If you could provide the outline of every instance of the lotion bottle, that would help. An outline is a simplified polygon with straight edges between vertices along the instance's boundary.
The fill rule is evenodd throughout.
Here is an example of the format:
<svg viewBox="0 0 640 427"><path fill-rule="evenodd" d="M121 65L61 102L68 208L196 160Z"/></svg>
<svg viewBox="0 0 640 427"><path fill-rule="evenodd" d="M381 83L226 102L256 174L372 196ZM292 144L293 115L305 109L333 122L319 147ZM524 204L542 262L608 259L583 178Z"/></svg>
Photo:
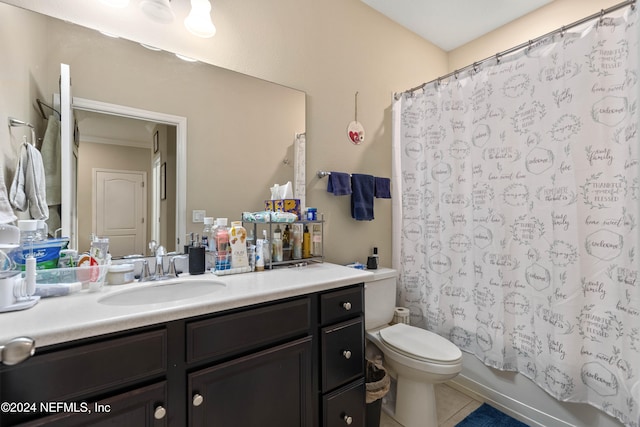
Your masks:
<svg viewBox="0 0 640 427"><path fill-rule="evenodd" d="M229 236L229 240L231 248L231 268L240 268L249 266L247 251L247 234L246 230L242 225L241 221L232 221Z"/></svg>
<svg viewBox="0 0 640 427"><path fill-rule="evenodd" d="M292 241L292 259L302 259L302 242L303 238L302 233L301 224L294 224L292 227L291 239Z"/></svg>
<svg viewBox="0 0 640 427"><path fill-rule="evenodd" d="M227 228L227 218L217 218L217 226L214 233L215 249L216 253L215 270L224 270L229 269L228 250L229 252L229 234Z"/></svg>
<svg viewBox="0 0 640 427"><path fill-rule="evenodd" d="M269 241L267 237L267 231L263 229L263 244L262 249L263 261L264 265L267 269L271 267L271 254L272 248Z"/></svg>
<svg viewBox="0 0 640 427"><path fill-rule="evenodd" d="M272 254L272 260L275 262L279 262L283 261L283 242L281 238L281 234L278 227L274 233L272 245L273 249Z"/></svg>
<svg viewBox="0 0 640 427"><path fill-rule="evenodd" d="M305 258L310 258L311 254L310 248L311 246L311 238L309 230L307 225L305 223L304 228L302 244L302 257Z"/></svg>

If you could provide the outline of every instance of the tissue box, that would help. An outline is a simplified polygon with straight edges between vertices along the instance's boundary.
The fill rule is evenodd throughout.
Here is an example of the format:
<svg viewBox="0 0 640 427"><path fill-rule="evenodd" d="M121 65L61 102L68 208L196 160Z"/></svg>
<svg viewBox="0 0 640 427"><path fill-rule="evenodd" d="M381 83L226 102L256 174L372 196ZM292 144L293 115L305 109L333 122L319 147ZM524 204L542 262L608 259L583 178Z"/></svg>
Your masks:
<svg viewBox="0 0 640 427"><path fill-rule="evenodd" d="M296 214L299 221L301 219L300 204L300 199L277 199L275 200L265 200L265 210L269 211L278 212L287 212Z"/></svg>

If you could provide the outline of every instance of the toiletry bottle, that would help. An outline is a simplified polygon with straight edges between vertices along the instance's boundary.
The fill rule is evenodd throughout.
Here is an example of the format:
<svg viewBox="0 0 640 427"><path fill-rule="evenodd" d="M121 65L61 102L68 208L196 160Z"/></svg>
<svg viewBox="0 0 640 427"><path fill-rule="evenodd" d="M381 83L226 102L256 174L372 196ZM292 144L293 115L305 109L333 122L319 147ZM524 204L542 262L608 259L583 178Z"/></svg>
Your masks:
<svg viewBox="0 0 640 427"><path fill-rule="evenodd" d="M292 256L291 239L291 233L290 229L289 224L286 224L285 228L282 235L283 247L283 261L287 261L291 260Z"/></svg>
<svg viewBox="0 0 640 427"><path fill-rule="evenodd" d="M248 259L246 242L247 236L246 230L242 225L242 221L232 221L229 233L229 241L231 248L231 268L240 268L249 266Z"/></svg>
<svg viewBox="0 0 640 427"><path fill-rule="evenodd" d="M274 233L272 244L272 260L275 262L279 262L283 261L283 242L281 236L280 228L278 227Z"/></svg>
<svg viewBox="0 0 640 427"><path fill-rule="evenodd" d="M264 261L263 248L264 240L262 239L257 239L256 241L255 258L255 270L258 271L263 271L264 269Z"/></svg>
<svg viewBox="0 0 640 427"><path fill-rule="evenodd" d="M272 267L271 266L271 254L272 248L269 241L267 237L267 231L263 229L263 245L262 249L263 253L263 258L264 266L268 268Z"/></svg>
<svg viewBox="0 0 640 427"><path fill-rule="evenodd" d="M227 218L217 218L217 226L214 235L216 258L215 270L225 270L230 268L228 256L229 246L229 234L227 228Z"/></svg>
<svg viewBox="0 0 640 427"><path fill-rule="evenodd" d="M204 217L204 227L202 233L202 246L209 252L212 239L214 229L213 225L214 221L213 217Z"/></svg>
<svg viewBox="0 0 640 427"><path fill-rule="evenodd" d="M286 224L285 229L282 234L283 248L285 248L289 247L291 243L290 240L291 233L290 231L289 224Z"/></svg>
<svg viewBox="0 0 640 427"><path fill-rule="evenodd" d="M254 232L253 228L249 228L248 232L247 233L247 239L246 244L247 242L247 248L251 248L249 247L256 245Z"/></svg>
<svg viewBox="0 0 640 427"><path fill-rule="evenodd" d="M311 256L323 256L322 235L322 228L320 224L312 224L311 247Z"/></svg>
<svg viewBox="0 0 640 427"><path fill-rule="evenodd" d="M309 258L311 255L310 249L311 245L311 238L309 230L307 225L305 223L304 228L302 244L302 257L305 258Z"/></svg>
<svg viewBox="0 0 640 427"><path fill-rule="evenodd" d="M291 237L292 243L292 259L302 259L302 242L303 238L302 233L302 224L293 224L292 239Z"/></svg>
<svg viewBox="0 0 640 427"><path fill-rule="evenodd" d="M368 257L367 262L367 269L372 269L374 270L378 268L378 248L374 246L373 251L373 255Z"/></svg>

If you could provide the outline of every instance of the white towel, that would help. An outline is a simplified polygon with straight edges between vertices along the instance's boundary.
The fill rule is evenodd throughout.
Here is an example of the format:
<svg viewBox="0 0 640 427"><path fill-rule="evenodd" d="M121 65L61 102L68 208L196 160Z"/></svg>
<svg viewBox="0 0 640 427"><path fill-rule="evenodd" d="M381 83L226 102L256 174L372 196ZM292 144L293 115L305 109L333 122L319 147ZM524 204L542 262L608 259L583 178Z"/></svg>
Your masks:
<svg viewBox="0 0 640 427"><path fill-rule="evenodd" d="M60 134L60 121L52 114L48 119L47 129L46 129L41 148L41 153L46 179L46 201L49 206L61 204L61 157Z"/></svg>
<svg viewBox="0 0 640 427"><path fill-rule="evenodd" d="M0 172L0 224L10 223L17 219L10 204L6 187L4 179L4 173Z"/></svg>
<svg viewBox="0 0 640 427"><path fill-rule="evenodd" d="M21 211L29 210L31 218L36 219L48 219L48 207L46 201L46 182L44 168L40 152L32 145L24 142L21 147L15 176L10 189L9 200L14 209Z"/></svg>

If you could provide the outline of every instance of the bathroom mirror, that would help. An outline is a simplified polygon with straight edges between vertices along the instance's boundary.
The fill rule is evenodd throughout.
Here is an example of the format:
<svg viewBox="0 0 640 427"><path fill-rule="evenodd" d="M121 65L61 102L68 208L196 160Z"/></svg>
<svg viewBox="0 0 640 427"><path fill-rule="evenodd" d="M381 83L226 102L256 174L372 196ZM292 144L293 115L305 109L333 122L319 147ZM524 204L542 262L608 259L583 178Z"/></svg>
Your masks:
<svg viewBox="0 0 640 427"><path fill-rule="evenodd" d="M128 40L110 38L93 30L0 2L0 16L3 22L15 22L18 28L29 28L30 36L13 38L16 48L29 53L30 63L16 64L17 70L0 72L2 87L16 84L5 76L20 72L27 88L19 93L19 103L29 103L41 138L48 122L38 116L36 97L51 105L58 90L61 63L70 65L73 97L186 118L186 149L184 164L173 164L171 128L146 121L140 125L149 129L144 138L145 147L135 146L148 160L136 168L146 172L149 184L156 170L159 178L162 174L162 195L159 199L160 219L169 221L182 215L175 226L164 227L168 231L160 242L170 250L180 251L184 236L177 235L179 228L200 233L203 224L192 221L193 210L205 210L208 216L239 219L242 211L262 210L271 185L294 180L294 142L297 134L305 133L305 93L300 91L207 64L185 61L168 52L151 50ZM86 125L99 119L78 111L78 163L90 169L118 169L117 166L87 166L82 157L84 152L95 158L106 158L90 147L133 150L125 141L139 138L99 133L124 128L125 124ZM78 175L78 250L88 250L87 223L94 222L88 198L96 195L86 193L88 177ZM151 236L151 197L147 195L145 229L147 242ZM186 196L177 198L175 180L181 173L185 178ZM10 102L0 106L0 114L12 115ZM124 158L131 162L134 156L125 153ZM122 169L132 169L121 161Z"/></svg>

